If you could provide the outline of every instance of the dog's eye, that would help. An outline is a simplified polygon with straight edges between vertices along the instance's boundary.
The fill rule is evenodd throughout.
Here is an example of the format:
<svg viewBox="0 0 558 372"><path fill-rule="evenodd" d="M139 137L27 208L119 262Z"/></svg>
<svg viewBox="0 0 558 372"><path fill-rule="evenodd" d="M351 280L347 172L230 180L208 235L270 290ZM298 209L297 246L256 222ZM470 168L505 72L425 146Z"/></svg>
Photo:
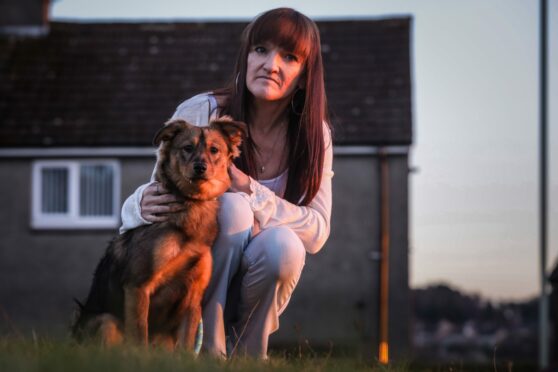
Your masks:
<svg viewBox="0 0 558 372"><path fill-rule="evenodd" d="M191 153L193 151L194 147L191 145L186 145L185 147L184 145L183 151L187 153Z"/></svg>
<svg viewBox="0 0 558 372"><path fill-rule="evenodd" d="M212 154L216 154L220 151L219 150L217 147L213 146L211 148L210 146L210 151Z"/></svg>

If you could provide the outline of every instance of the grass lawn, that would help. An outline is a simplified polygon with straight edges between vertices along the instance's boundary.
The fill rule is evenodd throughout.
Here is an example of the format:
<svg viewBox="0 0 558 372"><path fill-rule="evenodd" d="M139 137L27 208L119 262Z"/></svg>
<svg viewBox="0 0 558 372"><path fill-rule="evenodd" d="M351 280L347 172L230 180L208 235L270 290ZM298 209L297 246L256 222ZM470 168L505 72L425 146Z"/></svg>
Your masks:
<svg viewBox="0 0 558 372"><path fill-rule="evenodd" d="M495 371L532 371L534 366L514 365L503 361L494 365L470 365L459 363L440 365L397 364L385 366L356 357L352 357L313 352L309 354L299 353L280 355L272 355L268 361L264 362L246 358L236 357L227 361L217 360L203 355L196 358L188 352L179 351L171 353L164 350L142 348L128 345L121 347L107 349L95 344L80 345L68 339L64 340L45 339L36 337L27 339L0 336L0 371L5 372L35 371L46 372L81 371L123 372L128 371L132 372L147 371L161 372L172 371L321 371L362 371L385 372L422 371L442 372Z"/></svg>
<svg viewBox="0 0 558 372"><path fill-rule="evenodd" d="M73 371L80 372L94 371L111 372L122 372L153 371L157 372L174 371L213 371L217 370L234 371L408 371L403 367L386 366L376 365L352 358L334 357L316 354L311 356L305 355L295 357L273 356L266 362L239 357L226 361L221 361L205 356L195 357L187 352L178 351L171 353L165 350L147 349L130 345L108 349L94 344L80 345L70 340L24 339L0 337L0 371L5 372L33 371L50 372Z"/></svg>

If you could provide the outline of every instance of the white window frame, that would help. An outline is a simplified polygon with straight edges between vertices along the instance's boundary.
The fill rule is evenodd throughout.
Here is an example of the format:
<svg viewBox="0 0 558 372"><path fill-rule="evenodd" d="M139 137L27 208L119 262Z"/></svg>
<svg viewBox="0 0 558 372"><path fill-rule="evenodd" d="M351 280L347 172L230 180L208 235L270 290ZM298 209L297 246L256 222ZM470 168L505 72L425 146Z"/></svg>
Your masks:
<svg viewBox="0 0 558 372"><path fill-rule="evenodd" d="M31 227L35 229L105 229L118 227L120 223L120 204L121 172L120 161L110 159L78 159L76 160L38 160L33 162L32 173L32 182ZM96 165L111 166L114 172L113 185L113 210L111 216L79 216L80 167L84 165ZM67 213L45 213L41 211L42 201L42 168L59 167L68 169L68 190L69 196Z"/></svg>

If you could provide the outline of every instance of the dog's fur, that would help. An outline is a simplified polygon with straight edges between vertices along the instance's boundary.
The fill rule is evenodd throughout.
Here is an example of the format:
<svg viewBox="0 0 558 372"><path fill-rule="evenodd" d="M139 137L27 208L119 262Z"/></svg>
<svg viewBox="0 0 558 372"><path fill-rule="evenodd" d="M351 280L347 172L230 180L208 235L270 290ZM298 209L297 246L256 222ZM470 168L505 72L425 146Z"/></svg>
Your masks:
<svg viewBox="0 0 558 372"><path fill-rule="evenodd" d="M211 248L218 231L217 217L218 207L217 198L230 187L228 168L233 158L239 155L239 146L246 133L245 124L226 118L221 118L202 128L193 126L182 120L169 121L156 135L153 143L159 146L156 178L169 191L184 200L184 211L169 215L168 221L139 227L118 236L111 242L95 271L93 282L86 302L82 305L78 302L80 310L72 329L75 339L97 338L107 345L118 344L124 340L135 341L141 344L155 343L172 348L182 344L188 349L192 350L201 314L201 300L210 279L212 267Z"/></svg>

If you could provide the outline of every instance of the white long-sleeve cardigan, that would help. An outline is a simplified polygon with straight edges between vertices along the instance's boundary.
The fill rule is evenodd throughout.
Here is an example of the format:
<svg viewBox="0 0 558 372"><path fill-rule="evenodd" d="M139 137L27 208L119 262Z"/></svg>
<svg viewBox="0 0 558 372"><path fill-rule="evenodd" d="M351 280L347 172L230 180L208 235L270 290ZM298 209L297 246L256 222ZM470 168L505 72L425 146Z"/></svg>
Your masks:
<svg viewBox="0 0 558 372"><path fill-rule="evenodd" d="M293 230L302 242L307 252L311 254L317 253L324 245L330 233L330 222L332 202L332 180L333 174L332 167L333 153L330 129L324 123L324 139L326 146L322 179L320 187L314 199L306 206L299 206L289 202L274 193L280 188L284 189L287 173L283 175L283 187L277 187L274 191L251 178L250 183L251 194L240 193L248 202L262 230L271 227L284 226ZM210 93L203 93L188 99L178 106L172 118L179 118L197 126L207 126L209 121L217 117L217 110L215 98ZM122 220L121 233L144 224L150 223L142 218L140 208L141 200L144 190L154 179L154 171L150 182L141 186L124 202L121 214Z"/></svg>

